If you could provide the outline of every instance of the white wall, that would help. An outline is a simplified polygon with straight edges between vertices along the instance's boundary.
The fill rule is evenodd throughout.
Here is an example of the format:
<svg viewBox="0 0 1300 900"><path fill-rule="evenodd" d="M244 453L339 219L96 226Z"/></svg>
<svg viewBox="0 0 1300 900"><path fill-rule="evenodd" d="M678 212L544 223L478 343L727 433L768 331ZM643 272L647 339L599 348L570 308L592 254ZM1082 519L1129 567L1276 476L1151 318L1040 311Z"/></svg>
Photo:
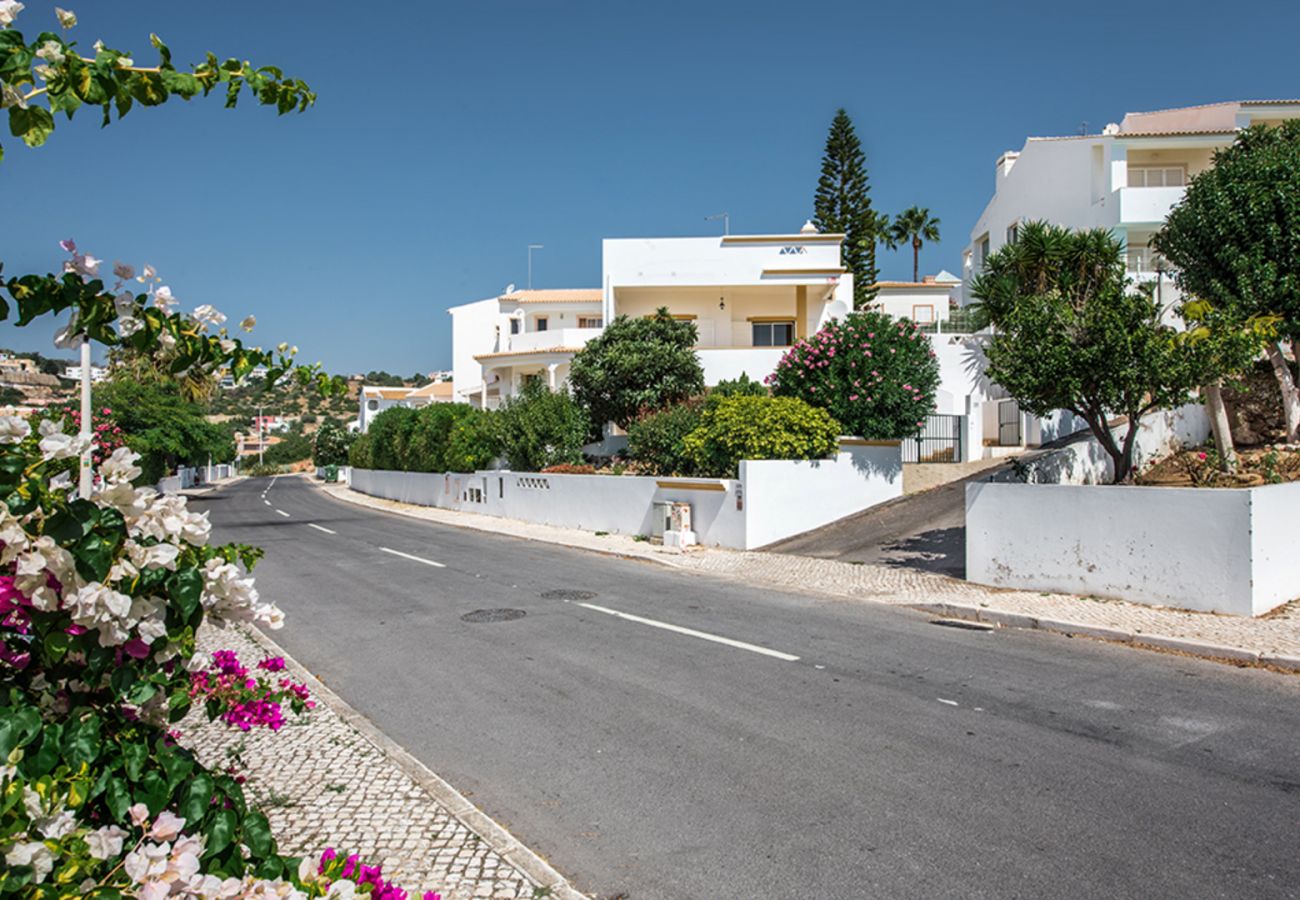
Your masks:
<svg viewBox="0 0 1300 900"><path fill-rule="evenodd" d="M1241 615L1259 615L1300 594L1300 554L1296 554L1287 527L1300 497L1300 483L1242 490L1113 486L1006 484L974 481L967 486L966 540L967 580L1002 587L1114 597L1135 602Z"/></svg>
<svg viewBox="0 0 1300 900"><path fill-rule="evenodd" d="M871 305L894 318L908 318L920 324L947 321L950 316L951 301L960 297L960 284L936 284L931 286L881 287ZM932 308L932 319L918 318L917 306Z"/></svg>
<svg viewBox="0 0 1300 900"><path fill-rule="evenodd" d="M697 349L696 354L700 361L706 386L714 386L723 380L734 380L746 373L751 380L761 381L768 375L773 373L781 359L789 349L784 347L769 348Z"/></svg>
<svg viewBox="0 0 1300 900"><path fill-rule="evenodd" d="M806 531L902 495L901 451L898 445L866 445L847 440L835 458L817 461L742 461L740 479L660 478L645 476L574 475L483 471L467 474L416 473L352 469L349 484L359 492L407 503L479 513L556 526L631 535L653 533L654 502L681 501L692 504L693 527L701 544L749 550Z"/></svg>
<svg viewBox="0 0 1300 900"><path fill-rule="evenodd" d="M1204 444L1210 433L1209 421L1203 405L1192 403L1171 411L1157 411L1144 417L1135 447L1134 460L1138 469L1178 449ZM1029 482L1037 484L1103 484L1112 480L1113 462L1090 432L1063 447L1053 450L1029 463ZM1117 444L1123 440L1128 427L1124 422L1111 430ZM1058 421L1086 428L1078 419L1065 412ZM1004 478L1011 479L1014 475L1008 474Z"/></svg>
<svg viewBox="0 0 1300 900"><path fill-rule="evenodd" d="M813 529L902 495L902 467L901 448L896 441L882 445L858 443L853 439L845 439L836 458L826 460L786 461L765 460L745 461L740 464L740 479L743 485L746 517L746 548L757 548Z"/></svg>
<svg viewBox="0 0 1300 900"><path fill-rule="evenodd" d="M481 364L473 357L483 354L498 351L497 326L504 320L500 313L500 302L497 297L449 308L448 312L452 317L453 385L457 401L465 402L469 393L476 393L482 382Z"/></svg>
<svg viewBox="0 0 1300 900"><path fill-rule="evenodd" d="M940 381L936 403L936 413L964 414L967 410L967 398L980 402L1006 394L990 381L986 374L988 363L984 350L988 340L985 336L927 335L940 367Z"/></svg>

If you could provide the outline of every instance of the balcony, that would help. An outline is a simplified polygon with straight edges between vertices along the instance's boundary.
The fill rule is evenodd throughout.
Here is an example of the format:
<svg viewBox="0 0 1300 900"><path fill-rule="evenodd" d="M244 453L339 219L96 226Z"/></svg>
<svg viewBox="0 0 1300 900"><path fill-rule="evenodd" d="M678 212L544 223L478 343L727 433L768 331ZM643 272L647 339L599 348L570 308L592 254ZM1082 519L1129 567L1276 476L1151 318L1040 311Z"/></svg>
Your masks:
<svg viewBox="0 0 1300 900"><path fill-rule="evenodd" d="M1174 205L1180 202L1185 192L1185 186L1171 186L1169 187L1124 187L1119 189L1119 224L1127 226L1132 225L1161 225Z"/></svg>
<svg viewBox="0 0 1300 900"><path fill-rule="evenodd" d="M602 332L602 328L561 328L542 331L533 331L509 335L507 345L501 350L511 352L534 351L560 347L569 348L580 348Z"/></svg>

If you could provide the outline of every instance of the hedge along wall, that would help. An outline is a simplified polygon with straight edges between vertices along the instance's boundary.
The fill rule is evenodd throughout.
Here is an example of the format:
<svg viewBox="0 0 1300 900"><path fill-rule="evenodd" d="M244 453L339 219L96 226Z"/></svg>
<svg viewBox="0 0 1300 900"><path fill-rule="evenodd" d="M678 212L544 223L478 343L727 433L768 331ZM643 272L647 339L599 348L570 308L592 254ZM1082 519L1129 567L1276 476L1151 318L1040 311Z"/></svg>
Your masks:
<svg viewBox="0 0 1300 900"><path fill-rule="evenodd" d="M352 469L350 486L359 492L408 503L499 516L548 525L622 534L653 534L654 502L683 501L692 504L693 527L701 544L749 550L812 529L902 494L901 450L898 444L845 439L835 459L807 461L747 461L741 463L741 479L723 479L547 474L481 471L470 474L431 474Z"/></svg>

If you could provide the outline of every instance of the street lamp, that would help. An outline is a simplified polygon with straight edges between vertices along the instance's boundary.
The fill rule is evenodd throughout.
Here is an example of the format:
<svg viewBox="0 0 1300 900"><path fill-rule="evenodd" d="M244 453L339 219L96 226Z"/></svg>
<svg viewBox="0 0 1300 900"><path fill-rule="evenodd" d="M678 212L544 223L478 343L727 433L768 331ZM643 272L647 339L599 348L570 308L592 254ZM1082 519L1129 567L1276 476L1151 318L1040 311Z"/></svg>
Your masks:
<svg viewBox="0 0 1300 900"><path fill-rule="evenodd" d="M532 254L534 250L544 249L544 245L538 244L529 244L527 248L528 250L528 289L532 290Z"/></svg>
<svg viewBox="0 0 1300 900"><path fill-rule="evenodd" d="M729 235L729 213L725 211L720 213L704 217L706 221L714 221L721 219L724 223L724 236Z"/></svg>

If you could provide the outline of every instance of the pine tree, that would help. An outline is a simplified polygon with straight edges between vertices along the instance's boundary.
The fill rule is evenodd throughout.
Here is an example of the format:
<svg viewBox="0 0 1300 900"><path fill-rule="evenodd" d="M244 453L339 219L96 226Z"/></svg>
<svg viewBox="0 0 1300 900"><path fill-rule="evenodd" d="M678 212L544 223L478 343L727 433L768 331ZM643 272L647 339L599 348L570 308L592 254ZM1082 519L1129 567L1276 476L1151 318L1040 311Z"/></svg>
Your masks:
<svg viewBox="0 0 1300 900"><path fill-rule="evenodd" d="M822 163L822 172L815 195L813 221L821 232L846 234L842 249L842 263L854 275L854 304L857 309L865 308L877 293L872 286L877 281L876 248L881 228L889 219L875 212L872 207L864 154L850 118L842 107L837 112L828 132Z"/></svg>

